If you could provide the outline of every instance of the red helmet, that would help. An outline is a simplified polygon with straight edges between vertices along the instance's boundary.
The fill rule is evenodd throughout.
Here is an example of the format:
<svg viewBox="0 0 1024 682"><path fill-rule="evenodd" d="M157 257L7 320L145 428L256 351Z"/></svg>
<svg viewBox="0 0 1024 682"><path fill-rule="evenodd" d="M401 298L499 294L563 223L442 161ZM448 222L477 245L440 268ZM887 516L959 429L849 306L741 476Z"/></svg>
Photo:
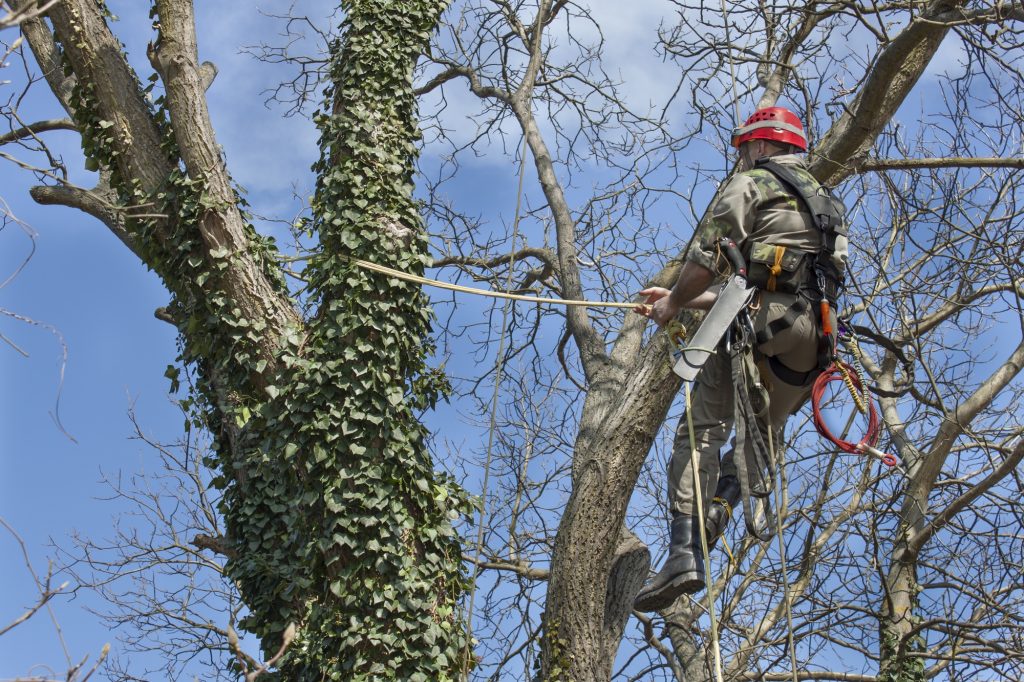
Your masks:
<svg viewBox="0 0 1024 682"><path fill-rule="evenodd" d="M807 151L807 142L800 119L791 111L782 107L769 107L755 111L747 120L743 127L734 129L732 135L732 145L737 148L745 142L755 139L763 139L793 145L803 151Z"/></svg>

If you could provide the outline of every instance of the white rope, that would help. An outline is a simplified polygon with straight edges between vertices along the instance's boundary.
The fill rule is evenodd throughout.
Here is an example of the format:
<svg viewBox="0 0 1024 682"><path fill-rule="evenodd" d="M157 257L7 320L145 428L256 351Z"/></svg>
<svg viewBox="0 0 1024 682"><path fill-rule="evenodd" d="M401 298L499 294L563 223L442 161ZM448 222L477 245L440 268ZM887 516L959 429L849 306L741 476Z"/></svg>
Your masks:
<svg viewBox="0 0 1024 682"><path fill-rule="evenodd" d="M573 306L580 306L594 308L633 308L640 304L629 302L611 302L549 298L508 293L506 292L481 289L454 284L424 277L391 268L367 261L353 258L351 262L359 267L390 276L401 280L463 293L488 297L529 302L552 305ZM509 262L509 280L506 286L511 286L511 274L514 261Z"/></svg>

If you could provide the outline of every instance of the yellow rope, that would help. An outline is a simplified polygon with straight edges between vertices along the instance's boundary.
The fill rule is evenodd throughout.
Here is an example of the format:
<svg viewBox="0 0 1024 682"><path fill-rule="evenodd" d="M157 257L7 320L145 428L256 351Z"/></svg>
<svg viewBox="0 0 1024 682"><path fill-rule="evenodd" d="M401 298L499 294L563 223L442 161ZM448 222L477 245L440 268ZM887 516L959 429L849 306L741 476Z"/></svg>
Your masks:
<svg viewBox="0 0 1024 682"><path fill-rule="evenodd" d="M723 548L729 559L729 565L735 569L736 563L735 558L724 535L721 537Z"/></svg>
<svg viewBox="0 0 1024 682"><path fill-rule="evenodd" d="M552 305L575 306L581 306L593 308L634 308L639 303L621 302L610 302L548 298L515 294L505 292L481 289L459 285L423 277L370 262L352 258L351 262L359 267L390 276L405 281L475 295Z"/></svg>
<svg viewBox="0 0 1024 682"><path fill-rule="evenodd" d="M704 531L705 525L701 484L699 472L699 466L691 405L691 382L687 381L684 385L686 417L691 447L690 459L694 483L695 502L697 508L698 526L704 563L707 603L707 608L710 620L710 636L714 661L715 677L718 682L723 682L722 663L718 631L718 626L714 606L713 584L711 572L709 551L706 535Z"/></svg>
<svg viewBox="0 0 1024 682"><path fill-rule="evenodd" d="M864 400L852 381L851 376L844 362L836 361L835 365L838 369L846 386L854 400L857 410L862 414L867 414L867 406Z"/></svg>
<svg viewBox="0 0 1024 682"><path fill-rule="evenodd" d="M724 507L725 511L725 527L727 527L733 513L733 508L729 501L724 498L715 496L711 503L717 503ZM735 560L724 534L724 526L721 537L723 548L729 559L729 566L735 566Z"/></svg>
<svg viewBox="0 0 1024 682"><path fill-rule="evenodd" d="M790 585L788 577L788 569L786 557L786 547L783 537L783 529L782 520L784 493L783 488L787 483L784 474L785 463L776 457L773 434L774 430L769 415L768 422L768 443L771 460L777 465L779 473L779 480L775 486L777 537L779 546L781 569L783 580L785 613L787 621L787 642L789 650L792 676L793 682L798 681L793 621L791 603Z"/></svg>

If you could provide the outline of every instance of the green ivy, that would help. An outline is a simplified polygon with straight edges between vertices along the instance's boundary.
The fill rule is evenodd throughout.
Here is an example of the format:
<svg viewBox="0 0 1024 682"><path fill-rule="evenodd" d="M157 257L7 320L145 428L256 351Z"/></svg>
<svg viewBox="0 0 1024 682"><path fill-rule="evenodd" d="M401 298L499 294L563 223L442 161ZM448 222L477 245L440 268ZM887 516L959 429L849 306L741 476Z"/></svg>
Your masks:
<svg viewBox="0 0 1024 682"><path fill-rule="evenodd" d="M248 226L248 254L209 251L197 229L207 212L221 210L206 192L206 178L186 175L161 97L151 107L170 171L160 190L144 192L120 165L114 127L101 116L89 85L78 79L75 113L89 166L107 169L122 203L171 218L128 218L126 225L146 263L162 277L173 297L169 310L180 331L180 363L196 377L190 396L191 420L214 433L214 485L223 489L221 508L234 554L225 565L250 612L240 625L260 636L266 657L277 651L288 623L297 623L299 632L274 677L290 680L453 680L460 677L460 659L466 643L460 604L468 583L454 521L471 510L467 496L451 478L435 472L417 411L432 407L448 390L443 374L429 368L431 312L419 287L355 268L350 258L366 259L420 274L429 258L423 223L411 189L419 136L411 77L415 59L424 49L446 3L441 0L343 1L344 36L331 45L331 82L324 113L317 115L321 153L311 226L320 246L305 272L314 315L303 330L293 330L279 341L279 354L269 360L259 348L267 322L247 319L231 299L226 276L241 255L256 261L282 294L285 290L274 244ZM176 388L180 373L173 366L167 374ZM155 79L139 92L151 93Z"/></svg>
<svg viewBox="0 0 1024 682"><path fill-rule="evenodd" d="M260 418L268 421L262 452L283 453L295 475L282 477L282 488L297 486L288 500L298 522L314 533L295 546L309 587L287 584L285 594L316 594L283 619L298 617L304 622L300 642L280 668L285 679L379 680L448 680L457 678L465 637L459 604L467 583L460 544L452 522L470 509L465 495L451 479L434 473L424 429L415 416L416 409L433 406L447 387L441 376L429 370L431 312L419 287L355 268L350 259L360 258L421 274L428 257L423 221L412 195L412 178L419 137L411 76L415 57L424 50L445 3L434 1L390 1L342 2L346 23L342 39L331 45L331 86L326 94L326 112L315 117L321 133L312 226L321 247L305 271L316 312L290 381Z"/></svg>
<svg viewBox="0 0 1024 682"><path fill-rule="evenodd" d="M890 625L883 624L880 635L880 656L881 664L877 682L925 682L925 658L909 654L925 652L926 642L922 635L918 633L906 639L898 630ZM920 585L914 582L911 588L913 592L911 596L911 614L915 614L920 606L918 596L921 591ZM916 615L907 616L910 626L917 627L922 621L921 617Z"/></svg>

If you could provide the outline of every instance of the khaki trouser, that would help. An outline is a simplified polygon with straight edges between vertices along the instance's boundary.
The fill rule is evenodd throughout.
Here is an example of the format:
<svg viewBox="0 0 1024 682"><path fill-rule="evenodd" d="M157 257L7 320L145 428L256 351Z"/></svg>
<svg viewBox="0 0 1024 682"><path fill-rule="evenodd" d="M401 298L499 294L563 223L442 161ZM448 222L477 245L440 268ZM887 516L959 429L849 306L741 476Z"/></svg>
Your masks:
<svg viewBox="0 0 1024 682"><path fill-rule="evenodd" d="M708 512L712 497L720 476L735 476L734 449L730 449L720 461L719 455L733 429L734 393L729 355L722 347L707 360L696 380L691 407L698 459L698 470L705 516ZM792 327L777 334L757 349L761 355L776 357L793 371L802 372L812 369L817 363L818 334L815 310L808 310L796 320ZM793 386L777 378L766 361L758 362L762 380L770 395L767 423L757 422L766 444L770 422L777 453L786 420L809 399L812 381L803 386ZM668 471L668 487L670 507L673 513L695 516L697 512L691 468L691 445L685 413L678 424ZM760 331L773 321L781 317L795 299L795 295L761 292L760 307L751 315L755 331Z"/></svg>

